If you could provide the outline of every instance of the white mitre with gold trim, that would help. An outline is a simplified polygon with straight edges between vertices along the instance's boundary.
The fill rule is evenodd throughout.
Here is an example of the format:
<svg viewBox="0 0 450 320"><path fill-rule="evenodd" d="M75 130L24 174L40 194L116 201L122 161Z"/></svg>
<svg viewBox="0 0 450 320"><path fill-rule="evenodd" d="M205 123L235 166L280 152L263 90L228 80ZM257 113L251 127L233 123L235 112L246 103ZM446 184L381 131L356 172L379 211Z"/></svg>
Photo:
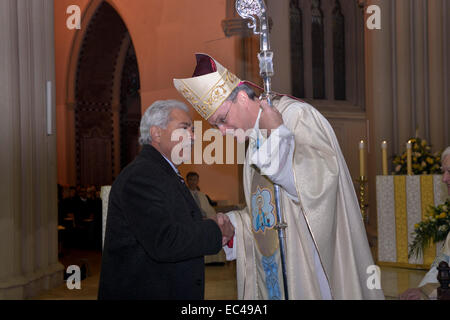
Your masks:
<svg viewBox="0 0 450 320"><path fill-rule="evenodd" d="M189 101L196 111L206 120L218 109L236 87L240 84L241 80L211 57L205 54L196 54L197 64L196 68L192 77L184 79L174 79L174 85L179 92L183 95L185 99Z"/></svg>

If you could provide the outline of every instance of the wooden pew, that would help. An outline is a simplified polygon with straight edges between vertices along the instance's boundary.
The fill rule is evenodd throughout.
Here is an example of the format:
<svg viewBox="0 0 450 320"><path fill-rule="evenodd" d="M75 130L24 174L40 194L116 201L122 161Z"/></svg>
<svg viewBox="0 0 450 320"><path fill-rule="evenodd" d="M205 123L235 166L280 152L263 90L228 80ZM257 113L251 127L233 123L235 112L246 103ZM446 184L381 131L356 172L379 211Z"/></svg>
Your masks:
<svg viewBox="0 0 450 320"><path fill-rule="evenodd" d="M437 290L437 299L440 300L450 300L450 290L449 286L450 282L450 268L446 261L441 261L438 267L437 266L438 271L438 275L437 278L440 284L440 286Z"/></svg>

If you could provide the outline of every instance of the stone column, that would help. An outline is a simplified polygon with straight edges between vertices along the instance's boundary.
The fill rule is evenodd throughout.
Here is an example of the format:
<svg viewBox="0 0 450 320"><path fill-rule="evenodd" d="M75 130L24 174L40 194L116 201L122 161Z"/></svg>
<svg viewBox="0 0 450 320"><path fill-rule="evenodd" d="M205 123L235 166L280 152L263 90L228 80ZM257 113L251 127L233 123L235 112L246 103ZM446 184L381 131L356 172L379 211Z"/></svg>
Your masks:
<svg viewBox="0 0 450 320"><path fill-rule="evenodd" d="M2 152L0 158L0 174L2 181L0 188L0 299L20 299L32 297L41 291L61 284L63 279L62 271L63 267L58 261L57 208L56 151L54 107L54 94L52 94L51 119L51 131L48 135L46 82L51 80L54 93L54 67L53 0L2 0L0 4L0 57L0 99L2 106L2 114L0 122Z"/></svg>

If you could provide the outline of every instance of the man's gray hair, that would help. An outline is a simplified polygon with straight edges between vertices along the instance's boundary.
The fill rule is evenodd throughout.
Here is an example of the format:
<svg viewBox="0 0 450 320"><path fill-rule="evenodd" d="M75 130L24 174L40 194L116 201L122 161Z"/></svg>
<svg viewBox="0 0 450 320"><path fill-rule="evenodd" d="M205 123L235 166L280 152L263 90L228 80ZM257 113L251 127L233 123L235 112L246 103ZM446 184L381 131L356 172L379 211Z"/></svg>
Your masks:
<svg viewBox="0 0 450 320"><path fill-rule="evenodd" d="M175 100L161 100L155 102L147 109L142 117L140 124L140 134L139 143L142 145L151 144L152 140L150 133L150 127L156 126L165 129L170 121L170 115L173 109L179 109L189 113L188 107L183 103L179 101Z"/></svg>
<svg viewBox="0 0 450 320"><path fill-rule="evenodd" d="M245 91L248 96L251 100L254 100L256 96L255 91L249 86L245 84L241 84L233 90L227 98L226 101L232 101L233 103L236 102L236 98L239 92L241 91Z"/></svg>
<svg viewBox="0 0 450 320"><path fill-rule="evenodd" d="M441 156L441 161L443 161L445 157L450 156L450 146L448 146L443 152Z"/></svg>

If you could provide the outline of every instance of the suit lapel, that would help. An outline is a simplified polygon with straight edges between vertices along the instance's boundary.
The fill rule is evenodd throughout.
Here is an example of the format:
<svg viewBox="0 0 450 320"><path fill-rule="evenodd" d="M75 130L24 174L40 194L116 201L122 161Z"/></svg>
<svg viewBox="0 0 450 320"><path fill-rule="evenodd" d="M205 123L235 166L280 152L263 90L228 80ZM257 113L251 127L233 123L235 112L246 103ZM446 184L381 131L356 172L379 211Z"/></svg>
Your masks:
<svg viewBox="0 0 450 320"><path fill-rule="evenodd" d="M174 185L176 185L179 191L190 205L193 210L190 211L190 214L196 219L202 219L200 208L198 206L188 188L185 183L182 182L180 178L165 158L161 155L159 151L154 148L154 147L149 145L145 145L142 150L141 153L142 156L159 164L164 171L168 174Z"/></svg>

